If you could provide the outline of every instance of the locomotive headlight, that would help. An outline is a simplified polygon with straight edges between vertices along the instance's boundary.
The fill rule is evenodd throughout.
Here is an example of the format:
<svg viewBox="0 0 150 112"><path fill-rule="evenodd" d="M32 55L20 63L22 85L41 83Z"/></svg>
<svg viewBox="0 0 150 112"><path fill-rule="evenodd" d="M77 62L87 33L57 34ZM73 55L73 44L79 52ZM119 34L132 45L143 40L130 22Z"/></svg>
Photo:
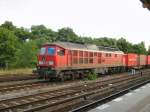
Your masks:
<svg viewBox="0 0 150 112"><path fill-rule="evenodd" d="M43 62L41 61L39 61L39 64L43 64Z"/></svg>
<svg viewBox="0 0 150 112"><path fill-rule="evenodd" d="M53 61L49 61L49 65L53 65L55 63Z"/></svg>

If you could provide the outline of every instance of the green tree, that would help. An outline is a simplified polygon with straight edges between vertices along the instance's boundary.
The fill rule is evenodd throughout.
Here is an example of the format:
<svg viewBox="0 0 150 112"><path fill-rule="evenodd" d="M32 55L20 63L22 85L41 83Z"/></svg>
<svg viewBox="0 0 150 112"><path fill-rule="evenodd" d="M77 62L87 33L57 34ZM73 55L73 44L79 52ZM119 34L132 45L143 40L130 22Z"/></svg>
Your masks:
<svg viewBox="0 0 150 112"><path fill-rule="evenodd" d="M20 40L24 42L26 39L32 39L33 37L33 36L29 31L29 30L22 27L20 28L16 28L14 31L15 34L19 39Z"/></svg>
<svg viewBox="0 0 150 112"><path fill-rule="evenodd" d="M146 47L145 49L145 44L146 43L142 42L141 43L133 45L134 51L134 53L141 54L147 54Z"/></svg>
<svg viewBox="0 0 150 112"><path fill-rule="evenodd" d="M15 27L11 21L6 21L0 26L7 29L13 31L16 29L16 25Z"/></svg>
<svg viewBox="0 0 150 112"><path fill-rule="evenodd" d="M133 48L132 44L127 41L125 40L127 39L121 38L117 40L117 47L122 51L126 53L132 53L133 52Z"/></svg>
<svg viewBox="0 0 150 112"><path fill-rule="evenodd" d="M150 45L148 48L148 55L150 55Z"/></svg>
<svg viewBox="0 0 150 112"><path fill-rule="evenodd" d="M40 39L35 39L34 41L36 44L38 48L40 48L42 44L43 46L44 43L48 43L49 41L44 38L38 38Z"/></svg>
<svg viewBox="0 0 150 112"><path fill-rule="evenodd" d="M93 39L94 43L95 44L99 46L103 46L116 47L117 45L116 44L116 40L112 38L102 37L104 38L97 38Z"/></svg>
<svg viewBox="0 0 150 112"><path fill-rule="evenodd" d="M13 25L13 23L9 21L5 21L5 23L3 23L0 27L5 28L13 32L14 32L15 36L18 38L19 38L20 41L24 41L29 38L32 38L33 37L31 33L30 34L29 29L26 29L22 27L21 28L17 28L17 27Z"/></svg>
<svg viewBox="0 0 150 112"><path fill-rule="evenodd" d="M48 29L43 25L35 25L37 26L33 25L31 28L31 32L33 36L33 38L37 39L40 38L45 38L46 39L50 42L56 41L56 39L57 33L51 30L52 29Z"/></svg>
<svg viewBox="0 0 150 112"><path fill-rule="evenodd" d="M76 42L78 39L78 37L71 28L66 27L58 30L57 39L59 41L71 41Z"/></svg>
<svg viewBox="0 0 150 112"><path fill-rule="evenodd" d="M16 55L16 59L12 66L17 67L35 67L37 62L37 58L38 48L35 42L36 41L28 41L30 42L26 42L22 45L19 46L21 47L17 50Z"/></svg>
<svg viewBox="0 0 150 112"><path fill-rule="evenodd" d="M8 30L9 29L4 28L0 28L0 62L3 67L5 67L7 63L11 63L13 60L15 56L16 49L17 49L16 47L18 43L18 41L16 37L13 32Z"/></svg>

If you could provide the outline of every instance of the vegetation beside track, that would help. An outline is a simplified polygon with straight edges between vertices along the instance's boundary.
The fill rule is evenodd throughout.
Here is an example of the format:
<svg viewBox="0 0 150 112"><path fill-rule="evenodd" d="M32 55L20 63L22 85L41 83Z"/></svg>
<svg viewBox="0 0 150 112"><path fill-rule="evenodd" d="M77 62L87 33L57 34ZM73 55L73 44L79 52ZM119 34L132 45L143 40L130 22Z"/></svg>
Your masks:
<svg viewBox="0 0 150 112"><path fill-rule="evenodd" d="M21 68L23 69L19 68L21 69L11 69L9 70L5 69L1 69L0 72L0 76L7 76L20 75L31 75L32 74L32 70L34 69L30 68Z"/></svg>
<svg viewBox="0 0 150 112"><path fill-rule="evenodd" d="M93 72L92 72L88 74L87 79L90 80L96 80L97 78L97 74Z"/></svg>

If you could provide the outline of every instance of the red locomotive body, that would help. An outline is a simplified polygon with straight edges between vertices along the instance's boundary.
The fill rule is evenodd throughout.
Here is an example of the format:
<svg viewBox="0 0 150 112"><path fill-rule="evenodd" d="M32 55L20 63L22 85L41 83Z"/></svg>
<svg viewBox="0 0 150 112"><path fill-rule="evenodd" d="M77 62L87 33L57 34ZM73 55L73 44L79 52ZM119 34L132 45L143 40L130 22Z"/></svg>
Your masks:
<svg viewBox="0 0 150 112"><path fill-rule="evenodd" d="M123 52L118 50L118 49L106 47L99 46L93 45L82 44L78 44L67 42L57 42L50 44L46 44L41 47L41 51L38 57L38 62L37 69L38 73L41 78L48 78L57 77L62 78L65 76L67 76L74 77L74 73L75 74L82 77L82 75L88 72L94 71L97 73L106 73L116 71L120 71L124 70L125 66L125 57Z"/></svg>

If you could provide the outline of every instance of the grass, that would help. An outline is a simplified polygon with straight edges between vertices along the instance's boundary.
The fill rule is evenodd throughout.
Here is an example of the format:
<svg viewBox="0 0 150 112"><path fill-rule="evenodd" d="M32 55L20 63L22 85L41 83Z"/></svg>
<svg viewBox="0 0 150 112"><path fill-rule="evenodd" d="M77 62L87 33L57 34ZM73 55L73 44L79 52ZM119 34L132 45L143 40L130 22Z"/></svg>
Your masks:
<svg viewBox="0 0 150 112"><path fill-rule="evenodd" d="M32 74L32 72L33 68L23 68L19 69L15 69L5 70L1 69L0 72L0 76L5 75L10 75L8 76L13 75L25 75Z"/></svg>

